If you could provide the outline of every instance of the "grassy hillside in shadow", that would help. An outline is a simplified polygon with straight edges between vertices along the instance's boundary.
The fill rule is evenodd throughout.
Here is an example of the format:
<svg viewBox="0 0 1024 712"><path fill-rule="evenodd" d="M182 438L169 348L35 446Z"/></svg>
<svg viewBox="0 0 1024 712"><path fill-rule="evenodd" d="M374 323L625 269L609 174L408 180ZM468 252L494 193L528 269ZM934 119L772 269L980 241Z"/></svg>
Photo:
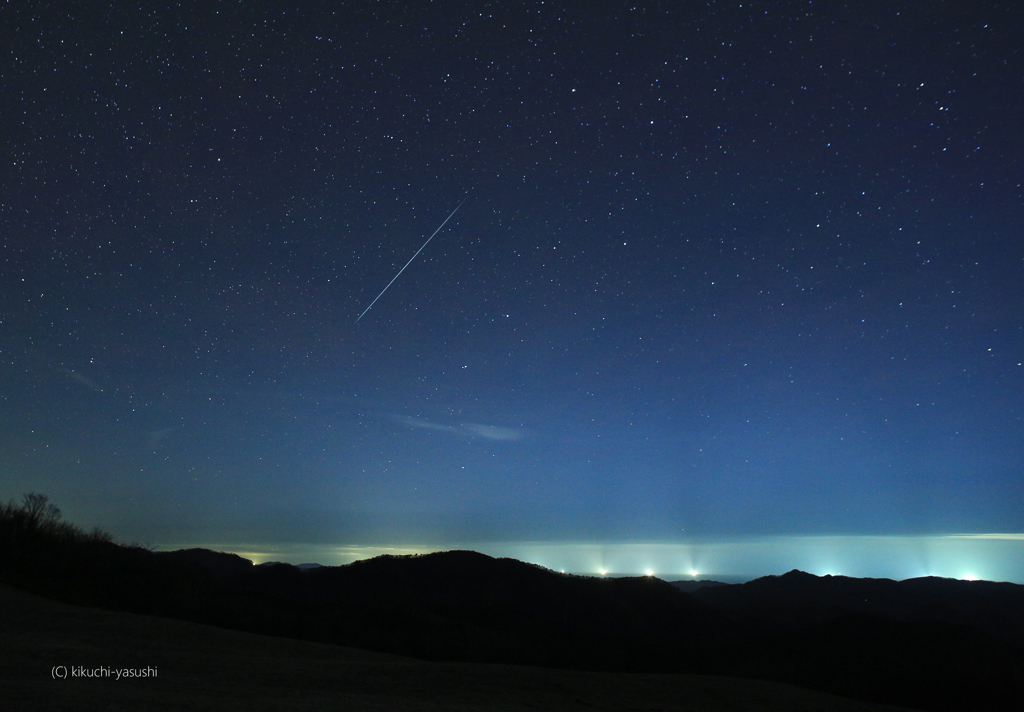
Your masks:
<svg viewBox="0 0 1024 712"><path fill-rule="evenodd" d="M882 712L896 708L859 702L782 684L710 676L601 673L518 666L426 662L337 646L255 635L182 621L67 605L0 584L0 638L5 642L0 648L0 696L7 709L49 712L96 712L119 709L248 711L361 710L475 710L482 712L513 710L663 710L667 712L694 712L815 710L821 712ZM86 678L52 679L51 670L55 667L155 668L156 676L143 679Z"/></svg>

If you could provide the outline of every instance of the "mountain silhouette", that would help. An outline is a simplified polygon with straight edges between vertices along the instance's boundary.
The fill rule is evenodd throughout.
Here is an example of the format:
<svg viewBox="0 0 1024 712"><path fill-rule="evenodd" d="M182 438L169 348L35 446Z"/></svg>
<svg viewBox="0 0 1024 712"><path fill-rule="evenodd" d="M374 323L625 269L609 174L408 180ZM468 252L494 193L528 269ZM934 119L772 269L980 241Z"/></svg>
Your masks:
<svg viewBox="0 0 1024 712"><path fill-rule="evenodd" d="M692 593L695 598L719 610L741 615L754 624L770 630L794 629L853 613L911 623L932 621L967 627L1004 640L1018 647L1024 647L1024 585L983 581L965 581L935 577L924 577L900 581L839 576L817 576L794 570L784 575L763 577L747 583L695 589Z"/></svg>
<svg viewBox="0 0 1024 712"><path fill-rule="evenodd" d="M463 550L416 556L383 556L342 566L302 568L285 564L255 565L239 556L197 549L161 553L102 541L9 536L0 528L0 581L70 603L174 618L256 633L339 645L433 661L515 664L590 671L712 674L783 682L857 699L928 710L1015 709L1024 697L1024 648L1021 644L1024 586L931 578L902 581L815 576L797 571L738 584L695 587L690 594L655 577L597 578L561 574L527 563Z"/></svg>

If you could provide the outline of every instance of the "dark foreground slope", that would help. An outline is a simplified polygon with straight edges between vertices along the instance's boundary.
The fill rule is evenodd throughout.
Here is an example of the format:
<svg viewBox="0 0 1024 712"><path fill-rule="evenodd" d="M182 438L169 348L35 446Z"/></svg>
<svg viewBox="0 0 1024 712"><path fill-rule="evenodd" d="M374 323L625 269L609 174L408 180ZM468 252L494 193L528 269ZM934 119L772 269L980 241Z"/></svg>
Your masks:
<svg viewBox="0 0 1024 712"><path fill-rule="evenodd" d="M739 585L702 589L691 596L656 578L606 579L566 576L510 559L496 559L472 552L449 552L416 557L382 557L345 566L303 570L287 565L256 567L237 556L199 550L158 553L95 541L66 544L23 543L0 547L0 578L8 583L68 602L205 623L227 628L416 657L424 660L540 666L621 673L692 673L735 676L794 684L857 699L929 710L1016 709L1024 693L1024 655L1016 634L1024 587L977 587L967 582L901 583L851 579L822 579L797 572Z"/></svg>
<svg viewBox="0 0 1024 712"><path fill-rule="evenodd" d="M245 582L247 593L267 592L286 600L302 601L304 610L315 611L321 635L362 647L404 654L432 660L464 660L639 672L691 671L708 660L722 631L702 605L657 578L597 579L562 575L512 559L496 559L468 550L413 557L381 557L344 566L301 571L292 566L259 567Z"/></svg>
<svg viewBox="0 0 1024 712"><path fill-rule="evenodd" d="M740 646L744 653L729 673L776 679L860 697L939 710L974 709L1019 709L1024 679L1024 585L978 581L963 581L930 577L899 581L810 575L796 570L782 576L769 576L743 584L702 588L692 596L746 631Z"/></svg>
<svg viewBox="0 0 1024 712"><path fill-rule="evenodd" d="M999 638L1018 647L1024 647L1024 586L986 581L964 581L934 577L926 577L897 581L886 579L861 579L842 576L817 576L798 571L792 571L782 576L767 576L744 584L704 587L691 592L696 599L722 611L741 616L766 632L800 628L852 614L905 622L934 621L971 629Z"/></svg>
<svg viewBox="0 0 1024 712"><path fill-rule="evenodd" d="M816 710L820 712L880 712L897 709L842 698L776 683L693 675L647 675L570 671L530 667L427 662L329 645L255 635L169 619L65 605L0 584L0 670L0 697L6 710L97 712L111 710L208 710L212 711L397 710L475 710L482 712L509 710L657 710L687 712ZM60 664L68 668L153 668L157 674L144 679L86 678L53 679L51 669Z"/></svg>

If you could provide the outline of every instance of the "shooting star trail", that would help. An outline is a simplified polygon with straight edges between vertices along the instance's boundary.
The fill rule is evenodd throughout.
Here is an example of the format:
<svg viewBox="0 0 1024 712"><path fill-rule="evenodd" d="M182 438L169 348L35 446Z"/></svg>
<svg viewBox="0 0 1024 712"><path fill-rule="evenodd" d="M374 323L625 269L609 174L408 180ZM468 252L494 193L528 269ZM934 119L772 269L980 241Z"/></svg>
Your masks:
<svg viewBox="0 0 1024 712"><path fill-rule="evenodd" d="M433 238L438 233L465 202L469 198L467 197L457 206L411 258L377 296L356 320L356 324L365 315L402 273L422 251Z"/></svg>

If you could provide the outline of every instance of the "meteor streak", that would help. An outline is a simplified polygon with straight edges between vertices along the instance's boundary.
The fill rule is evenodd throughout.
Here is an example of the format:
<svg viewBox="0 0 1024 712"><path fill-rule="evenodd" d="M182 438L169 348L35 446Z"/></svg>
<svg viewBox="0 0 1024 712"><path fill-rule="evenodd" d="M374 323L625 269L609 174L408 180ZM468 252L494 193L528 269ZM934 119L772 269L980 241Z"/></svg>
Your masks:
<svg viewBox="0 0 1024 712"><path fill-rule="evenodd" d="M433 238L445 225L458 210L466 201L467 197L457 206L411 258L377 296L356 320L356 324L365 315L387 290L397 279L401 274L422 251Z"/></svg>

